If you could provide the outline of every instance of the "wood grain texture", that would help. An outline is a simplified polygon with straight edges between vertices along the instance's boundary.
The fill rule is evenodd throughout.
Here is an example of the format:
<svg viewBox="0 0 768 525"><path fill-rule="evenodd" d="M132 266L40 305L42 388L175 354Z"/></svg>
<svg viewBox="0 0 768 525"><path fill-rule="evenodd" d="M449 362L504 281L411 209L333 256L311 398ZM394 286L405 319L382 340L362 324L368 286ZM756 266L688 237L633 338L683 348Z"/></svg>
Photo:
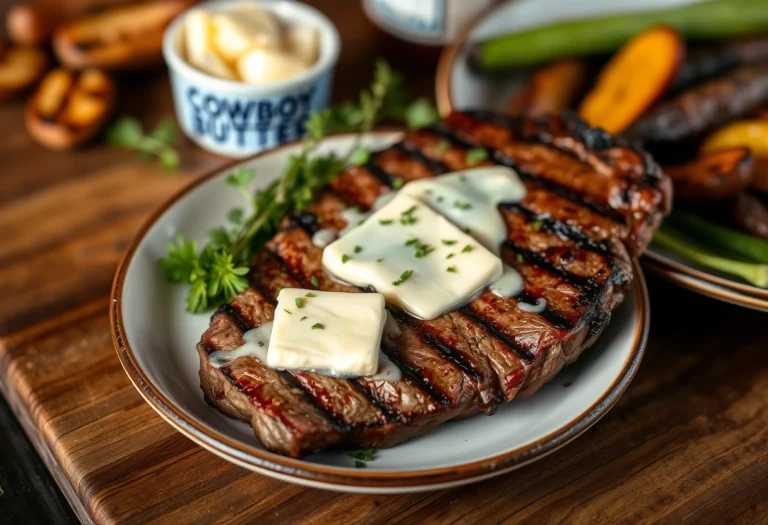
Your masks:
<svg viewBox="0 0 768 525"><path fill-rule="evenodd" d="M711 523L768 522L768 340L765 315L708 300L651 279L653 317L649 347L637 377L617 406L597 425L571 445L522 470L472 486L423 494L391 496L350 495L302 488L260 476L227 463L178 434L144 403L121 369L110 339L107 298L114 270L124 247L150 211L196 175L227 162L184 144L182 174L168 176L153 166L139 163L133 154L96 145L71 153L53 153L41 149L26 136L21 119L21 100L0 107L0 160L0 286L6 299L0 303L0 383L3 393L81 519L101 523L479 523L607 523L626 522ZM435 67L390 49L362 16L358 1L320 3L340 27L345 44L336 96L352 96L370 77L372 58L386 54L421 92L429 95ZM121 81L120 113L133 113L149 123L172 113L166 76L161 72Z"/></svg>

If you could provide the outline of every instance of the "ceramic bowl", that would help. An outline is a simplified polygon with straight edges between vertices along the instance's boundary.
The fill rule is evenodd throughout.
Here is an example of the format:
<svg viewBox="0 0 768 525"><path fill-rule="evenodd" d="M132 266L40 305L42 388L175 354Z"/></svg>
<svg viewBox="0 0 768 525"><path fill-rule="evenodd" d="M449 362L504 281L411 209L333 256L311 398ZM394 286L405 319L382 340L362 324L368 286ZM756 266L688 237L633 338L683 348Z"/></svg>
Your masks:
<svg viewBox="0 0 768 525"><path fill-rule="evenodd" d="M262 0L257 4L285 21L317 27L320 37L320 56L313 66L299 75L281 81L256 85L214 77L195 68L186 62L183 50L183 23L185 14L180 15L166 30L163 45L163 55L169 70L176 115L182 130L189 138L203 148L214 153L235 158L246 157L304 136L304 125L310 111L327 108L332 86L334 69L339 57L340 39L336 28L328 18L317 10L303 3L285 0ZM233 10L241 2L208 2L195 7L214 12Z"/></svg>

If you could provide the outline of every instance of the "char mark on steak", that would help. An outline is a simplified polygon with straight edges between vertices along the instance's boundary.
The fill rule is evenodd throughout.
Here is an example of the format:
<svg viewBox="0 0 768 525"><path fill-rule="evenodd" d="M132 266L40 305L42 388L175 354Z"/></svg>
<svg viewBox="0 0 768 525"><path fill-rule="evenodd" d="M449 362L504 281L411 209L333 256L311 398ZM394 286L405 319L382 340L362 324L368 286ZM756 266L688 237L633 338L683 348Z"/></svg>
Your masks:
<svg viewBox="0 0 768 525"><path fill-rule="evenodd" d="M344 171L330 187L320 192L306 211L290 214L277 235L255 256L250 277L251 287L215 313L199 345L201 385L208 400L226 414L249 421L262 444L270 450L296 457L332 446L391 446L426 432L444 421L481 413L492 414L501 403L531 394L596 341L632 280L631 255L641 254L669 208L670 184L646 154L573 118L513 118L477 112L455 113L434 127L409 132L402 141L374 155L367 164ZM267 368L254 357L236 358L220 369L210 364L211 351L232 351L242 344L244 331L273 319L276 292L283 286L360 293L366 291L336 282L326 274L321 264L322 250L313 244L312 235L319 227L340 229L347 225L341 212L349 205L369 209L378 197L405 182L467 168L495 164L509 165L520 174L528 192L520 203L503 203L498 208L509 230L500 257L524 277L524 290L518 297L504 299L487 291L459 309L428 321L391 311L401 335L384 334L381 348L404 373L401 381L385 381L368 378L340 379L304 371L281 372ZM488 160L473 164L467 161L467 150L481 147L488 152ZM537 314L516 307L519 302L533 303L545 298L546 310Z"/></svg>

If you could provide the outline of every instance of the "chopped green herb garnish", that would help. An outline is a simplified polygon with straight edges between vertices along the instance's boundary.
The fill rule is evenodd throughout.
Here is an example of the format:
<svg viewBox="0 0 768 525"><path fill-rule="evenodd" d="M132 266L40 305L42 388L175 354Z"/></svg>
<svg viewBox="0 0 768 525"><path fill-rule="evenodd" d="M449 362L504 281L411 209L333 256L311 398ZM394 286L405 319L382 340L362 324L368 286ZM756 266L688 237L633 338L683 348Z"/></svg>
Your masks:
<svg viewBox="0 0 768 525"><path fill-rule="evenodd" d="M372 448L368 448L366 449L356 450L348 452L348 456L354 459L361 461L373 461L374 449Z"/></svg>
<svg viewBox="0 0 768 525"><path fill-rule="evenodd" d="M299 308L299 309L303 307L303 299L299 297L295 299L295 301L296 307Z"/></svg>
<svg viewBox="0 0 768 525"><path fill-rule="evenodd" d="M287 313L287 314L292 315L292 312L290 310L286 309L283 310Z"/></svg>
<svg viewBox="0 0 768 525"><path fill-rule="evenodd" d="M457 243L457 241L455 240L449 240L443 239L442 242L443 245L447 246L451 246Z"/></svg>
<svg viewBox="0 0 768 525"><path fill-rule="evenodd" d="M433 252L435 248L429 245L424 244L420 244L416 247L415 256L418 258L422 258Z"/></svg>
<svg viewBox="0 0 768 525"><path fill-rule="evenodd" d="M369 148L365 146L359 146L354 149L349 159L349 163L354 166L360 166L367 163L370 159L371 153Z"/></svg>
<svg viewBox="0 0 768 525"><path fill-rule="evenodd" d="M303 321L307 319L309 317L305 316L302 316L300 320L301 321Z"/></svg>
<svg viewBox="0 0 768 525"><path fill-rule="evenodd" d="M319 282L318 280L315 276L311 276L310 279L311 284L316 287L319 287Z"/></svg>
<svg viewBox="0 0 768 525"><path fill-rule="evenodd" d="M342 263L345 264L352 258L349 255L345 254L343 254L341 258Z"/></svg>
<svg viewBox="0 0 768 525"><path fill-rule="evenodd" d="M307 292L309 293L305 294L305 297L310 298L316 297L316 294L315 294L311 292Z"/></svg>
<svg viewBox="0 0 768 525"><path fill-rule="evenodd" d="M409 279L412 276L413 272L412 270L406 270L401 274L400 279L392 282L393 286L398 286Z"/></svg>
<svg viewBox="0 0 768 525"><path fill-rule="evenodd" d="M419 242L418 238L411 238L404 243L405 246L411 246L416 244Z"/></svg>
<svg viewBox="0 0 768 525"><path fill-rule="evenodd" d="M275 298L278 298L280 293L283 289L282 287L280 288L278 288L274 295Z"/></svg>
<svg viewBox="0 0 768 525"><path fill-rule="evenodd" d="M473 148L466 151L466 161L471 164L482 162L488 158L488 153L486 149L480 148Z"/></svg>
<svg viewBox="0 0 768 525"><path fill-rule="evenodd" d="M427 98L423 97L414 101L408 105L405 111L405 120L409 128L414 129L426 127L439 120L439 115L433 103Z"/></svg>
<svg viewBox="0 0 768 525"><path fill-rule="evenodd" d="M469 234L471 233L471 229L467 227L463 228L462 227L462 232L467 233L465 234Z"/></svg>
<svg viewBox="0 0 768 525"><path fill-rule="evenodd" d="M319 323L315 323L315 324L311 326L311 329L323 329L325 328L323 324Z"/></svg>
<svg viewBox="0 0 768 525"><path fill-rule="evenodd" d="M380 262L379 263L384 261L384 259L383 258L380 258L376 259L376 262Z"/></svg>
<svg viewBox="0 0 768 525"><path fill-rule="evenodd" d="M442 156L450 147L450 143L446 140L441 140L436 144L435 149L435 154L439 156Z"/></svg>
<svg viewBox="0 0 768 525"><path fill-rule="evenodd" d="M531 223L532 228L538 231L539 230L541 229L543 225L543 221L539 220L536 220Z"/></svg>
<svg viewBox="0 0 768 525"><path fill-rule="evenodd" d="M472 208L472 204L467 202L463 202L458 200L456 200L453 205L454 207L464 211L468 210Z"/></svg>
<svg viewBox="0 0 768 525"><path fill-rule="evenodd" d="M355 468L366 468L367 466L368 465L364 462L359 460L355 460Z"/></svg>
<svg viewBox="0 0 768 525"><path fill-rule="evenodd" d="M361 246L357 245L358 246L355 246L353 251L356 255L357 254L363 251L363 248Z"/></svg>
<svg viewBox="0 0 768 525"><path fill-rule="evenodd" d="M459 180L462 182L467 182L468 180L466 175L463 174L459 176Z"/></svg>
<svg viewBox="0 0 768 525"><path fill-rule="evenodd" d="M467 245L461 250L462 252L463 253L470 252L473 250L472 246L468 245Z"/></svg>
<svg viewBox="0 0 768 525"><path fill-rule="evenodd" d="M451 266L447 268L446 271L450 273L456 273L457 271L456 267L455 266Z"/></svg>
<svg viewBox="0 0 768 525"><path fill-rule="evenodd" d="M396 177L392 179L392 184L391 184L393 189L399 189L403 187L404 183L404 179L400 178L401 177Z"/></svg>
<svg viewBox="0 0 768 525"><path fill-rule="evenodd" d="M446 257L446 259L450 259L454 257L455 255L455 253L449 253Z"/></svg>
<svg viewBox="0 0 768 525"><path fill-rule="evenodd" d="M383 219L378 222L382 225L389 225L393 224L394 221L390 219Z"/></svg>
<svg viewBox="0 0 768 525"><path fill-rule="evenodd" d="M516 259L518 263L522 263L524 260L524 258L522 254L517 254L516 257Z"/></svg>
<svg viewBox="0 0 768 525"><path fill-rule="evenodd" d="M442 202L444 201L444 197L442 196L438 196L436 200L438 202Z"/></svg>

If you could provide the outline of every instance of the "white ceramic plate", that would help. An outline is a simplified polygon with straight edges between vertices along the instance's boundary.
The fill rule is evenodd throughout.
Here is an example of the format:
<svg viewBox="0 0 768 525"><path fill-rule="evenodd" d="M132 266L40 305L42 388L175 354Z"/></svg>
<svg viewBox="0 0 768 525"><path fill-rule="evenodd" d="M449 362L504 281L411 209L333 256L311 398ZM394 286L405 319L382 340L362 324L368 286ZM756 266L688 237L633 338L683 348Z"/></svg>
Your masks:
<svg viewBox="0 0 768 525"><path fill-rule="evenodd" d="M235 166L246 165L257 171L256 185L265 185L281 173L288 156L299 148L294 144L265 153L200 179L165 204L143 228L128 251L116 275L111 312L114 339L120 360L134 385L153 408L183 434L221 457L247 468L277 478L316 487L358 492L387 493L435 489L476 481L505 472L540 458L579 436L605 414L628 386L642 358L648 330L648 304L642 271L636 264L634 285L598 343L533 397L501 407L493 418L482 415L464 421L447 423L429 434L392 449L379 450L367 469L357 469L344 451L323 452L298 461L263 450L246 423L227 418L204 402L198 379L198 358L194 347L208 325L209 315L192 315L184 312L184 288L166 283L157 263L167 244L180 233L187 238L203 239L208 230L223 223L227 210L240 204L238 193L225 184L225 177ZM382 147L398 139L399 132L378 132L368 138L372 148ZM353 137L343 135L327 139L322 148L346 150Z"/></svg>
<svg viewBox="0 0 768 525"><path fill-rule="evenodd" d="M494 7L469 25L462 36L441 55L436 82L436 95L441 113L446 114L453 109L468 109L485 108L503 111L511 96L520 86L527 73L523 71L515 73L491 75L478 75L471 70L467 62L470 43L496 35L525 29L561 20L594 16L610 13L660 8L696 2L701 0L626 0L619 2L612 0L515 0ZM768 310L768 290L755 287L720 273L709 271L652 245L646 256L655 262L654 271L678 284L713 298L752 308Z"/></svg>

